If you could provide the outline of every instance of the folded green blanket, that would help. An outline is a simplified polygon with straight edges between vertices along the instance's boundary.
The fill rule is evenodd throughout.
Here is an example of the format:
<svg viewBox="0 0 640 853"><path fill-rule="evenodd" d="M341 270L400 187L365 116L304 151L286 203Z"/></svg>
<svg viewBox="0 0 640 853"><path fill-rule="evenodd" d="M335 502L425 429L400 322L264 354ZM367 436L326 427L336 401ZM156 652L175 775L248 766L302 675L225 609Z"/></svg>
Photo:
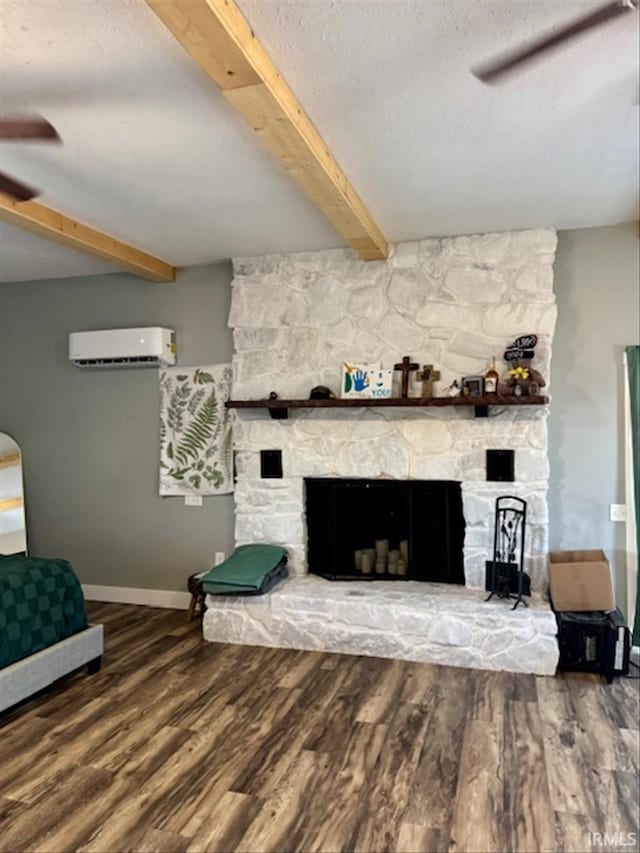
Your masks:
<svg viewBox="0 0 640 853"><path fill-rule="evenodd" d="M229 558L202 576L202 584L205 592L214 594L219 593L248 593L261 591L266 576L276 568L281 562L287 558L287 550L279 546L263 544L251 544L237 547Z"/></svg>

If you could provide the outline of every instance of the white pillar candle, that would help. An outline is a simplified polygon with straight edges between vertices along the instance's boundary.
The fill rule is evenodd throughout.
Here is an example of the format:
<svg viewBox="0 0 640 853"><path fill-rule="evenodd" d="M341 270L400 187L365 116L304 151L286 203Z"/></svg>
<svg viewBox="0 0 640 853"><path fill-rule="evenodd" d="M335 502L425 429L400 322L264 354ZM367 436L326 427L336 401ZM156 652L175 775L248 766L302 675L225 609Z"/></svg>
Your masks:
<svg viewBox="0 0 640 853"><path fill-rule="evenodd" d="M372 560L370 554L365 551L361 552L360 569L363 574L370 574L372 570Z"/></svg>
<svg viewBox="0 0 640 853"><path fill-rule="evenodd" d="M384 559L386 561L387 556L389 549L389 542L387 538L383 540L375 540L375 549L378 560Z"/></svg>

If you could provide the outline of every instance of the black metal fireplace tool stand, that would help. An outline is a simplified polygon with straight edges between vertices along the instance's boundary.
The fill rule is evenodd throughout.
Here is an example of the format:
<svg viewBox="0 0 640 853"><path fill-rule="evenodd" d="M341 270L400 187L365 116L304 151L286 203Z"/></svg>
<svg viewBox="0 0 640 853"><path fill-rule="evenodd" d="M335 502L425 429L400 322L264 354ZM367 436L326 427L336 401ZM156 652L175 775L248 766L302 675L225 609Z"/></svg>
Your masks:
<svg viewBox="0 0 640 853"><path fill-rule="evenodd" d="M493 596L503 599L514 600L513 611L521 603L528 608L528 603L522 596L530 594L529 578L524 572L524 547L527 503L523 499L513 496L504 496L496 498L494 532L493 560L486 563L487 576L486 587L490 594L485 601L489 601Z"/></svg>

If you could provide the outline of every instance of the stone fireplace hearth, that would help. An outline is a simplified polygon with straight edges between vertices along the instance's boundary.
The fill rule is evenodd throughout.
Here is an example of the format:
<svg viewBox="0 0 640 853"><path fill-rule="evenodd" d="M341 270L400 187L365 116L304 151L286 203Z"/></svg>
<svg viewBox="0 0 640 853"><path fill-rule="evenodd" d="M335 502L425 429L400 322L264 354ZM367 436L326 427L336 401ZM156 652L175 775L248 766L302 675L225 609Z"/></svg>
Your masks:
<svg viewBox="0 0 640 853"><path fill-rule="evenodd" d="M410 581L402 584L335 582L310 575L290 579L265 596L239 597L207 597L208 608L203 621L203 635L207 641L312 650L395 658L460 667L550 675L555 674L558 658L555 617L539 596L534 597L529 608L512 611L509 604L500 602L485 603L485 594L461 586L433 584Z"/></svg>
<svg viewBox="0 0 640 853"><path fill-rule="evenodd" d="M556 236L551 229L425 240L396 246L387 262L364 263L350 249L235 260L230 323L235 337L233 399L261 399L274 390L282 399L306 399L312 386L322 384L338 391L342 361L393 366L404 354L441 372L434 392L439 396L455 377L484 373L493 355L499 364L505 347L521 334L538 334L535 366L549 381L552 338L556 317L553 277ZM274 645L299 643L316 632L300 614L300 636L289 624L287 641L280 616L297 600L302 613L315 613L311 623L321 625L328 614L317 599L340 600L341 593L324 591L329 582L308 576L309 558L304 479L355 478L398 481L447 481L460 484L465 529L462 550L464 586L439 606L435 589L414 614L425 631L426 613L448 612L463 600L467 620L480 604L488 626L507 605L482 605L486 561L491 555L495 497L510 493L528 501L525 567L537 592L546 589L548 507L547 410L543 407L514 407L491 411L491 417L474 419L472 408L435 407L426 409L293 409L288 420L271 420L265 410L237 409L234 436L236 452L236 543L269 542L287 546L293 580L263 602L232 606L227 621L229 641L257 642L255 633L242 629L243 641L235 631L251 611L260 622L257 633ZM497 668L515 667L513 648L526 646L530 669L519 659L518 671L540 671L535 659L556 629L552 614L542 604L523 615L513 613L513 641L502 642L501 650L513 649ZM486 450L513 450L516 478L507 484L486 481ZM379 583L372 582L353 613L354 619L377 619L385 606ZM260 450L282 451L282 478L266 479L260 477ZM416 603L426 584L407 583L385 585ZM342 649L374 654L385 654L377 640L369 653L364 642L350 645L341 629ZM205 619L205 638L224 639L214 624L224 605L216 603L216 618ZM313 643L300 648L333 648L326 629ZM456 665L477 665L478 654L454 655ZM492 640L470 634L486 651ZM394 657L398 637L390 638L387 653ZM450 632L435 625L431 631L446 638ZM415 644L407 638L399 643L406 651ZM536 651L534 637L546 637ZM309 594L312 602L306 611L303 602ZM547 647L545 672L551 668Z"/></svg>

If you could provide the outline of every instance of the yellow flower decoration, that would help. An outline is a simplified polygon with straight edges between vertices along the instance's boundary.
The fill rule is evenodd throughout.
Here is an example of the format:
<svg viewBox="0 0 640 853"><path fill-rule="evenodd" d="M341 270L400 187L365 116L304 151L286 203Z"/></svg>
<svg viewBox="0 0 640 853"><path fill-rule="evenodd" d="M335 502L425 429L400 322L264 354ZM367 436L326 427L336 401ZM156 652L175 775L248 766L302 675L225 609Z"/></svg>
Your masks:
<svg viewBox="0 0 640 853"><path fill-rule="evenodd" d="M528 369L521 366L518 366L509 370L509 374L517 380L527 380L529 377L529 373Z"/></svg>

